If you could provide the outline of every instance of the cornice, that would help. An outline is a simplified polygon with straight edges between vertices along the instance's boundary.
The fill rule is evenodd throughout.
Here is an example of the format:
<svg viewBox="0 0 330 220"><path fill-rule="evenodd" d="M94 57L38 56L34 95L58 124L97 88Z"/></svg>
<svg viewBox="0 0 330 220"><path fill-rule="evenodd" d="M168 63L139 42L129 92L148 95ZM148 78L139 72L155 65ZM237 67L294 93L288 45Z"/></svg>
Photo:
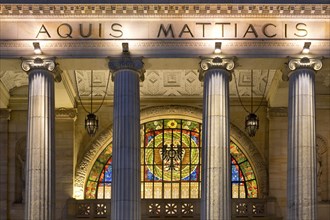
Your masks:
<svg viewBox="0 0 330 220"><path fill-rule="evenodd" d="M93 16L98 17L130 17L134 16L143 17L216 17L299 17L329 17L330 13L330 4L69 4L71 5L63 4L0 4L0 16L13 17L21 18L22 17L45 17L49 18L54 17L89 17Z"/></svg>

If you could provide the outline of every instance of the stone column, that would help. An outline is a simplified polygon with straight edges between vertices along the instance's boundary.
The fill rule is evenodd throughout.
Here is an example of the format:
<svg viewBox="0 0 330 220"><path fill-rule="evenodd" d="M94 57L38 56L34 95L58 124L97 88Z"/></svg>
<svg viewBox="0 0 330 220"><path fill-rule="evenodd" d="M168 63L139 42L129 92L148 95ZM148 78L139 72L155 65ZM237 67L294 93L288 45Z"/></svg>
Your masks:
<svg viewBox="0 0 330 220"><path fill-rule="evenodd" d="M5 219L9 218L9 180L8 175L9 165L8 156L9 152L8 148L9 138L9 126L10 114L11 110L9 109L4 109L0 108L0 163L0 212L3 218Z"/></svg>
<svg viewBox="0 0 330 220"><path fill-rule="evenodd" d="M315 93L314 89L315 81L315 71L321 69L323 63L318 59L301 58L303 59L291 59L288 64L289 68L292 72L288 75L289 79L289 88L288 119L289 123L288 130L288 168L287 191L288 220L312 220L317 219L316 200L316 192L317 188L316 181L316 147L315 140L316 136L315 131Z"/></svg>
<svg viewBox="0 0 330 220"><path fill-rule="evenodd" d="M113 171L112 178L111 219L122 220L137 220L141 219L140 202L141 204L140 165L140 103L139 80L144 77L143 63L141 58L131 58L128 53L124 53L122 57L118 59L111 59L109 63L109 67L112 73L112 78L114 82L114 101L113 124L113 140L112 167Z"/></svg>
<svg viewBox="0 0 330 220"><path fill-rule="evenodd" d="M54 219L55 191L55 160L54 155L55 151L54 138L54 121L55 117L54 110L54 78L55 74L52 72L55 68L55 63L53 59L47 59L35 58L37 59L25 60L22 61L22 69L28 73L29 82L28 107L28 124L26 165L26 183L25 220L47 220Z"/></svg>
<svg viewBox="0 0 330 220"><path fill-rule="evenodd" d="M229 120L229 81L232 77L230 72L234 67L234 61L231 59L224 59L218 57L214 58L205 58L200 61L200 79L204 81L203 113L202 160L202 188L201 211L201 220L226 220L231 219L231 185L230 172L231 168L230 153L230 140L229 131L230 127Z"/></svg>

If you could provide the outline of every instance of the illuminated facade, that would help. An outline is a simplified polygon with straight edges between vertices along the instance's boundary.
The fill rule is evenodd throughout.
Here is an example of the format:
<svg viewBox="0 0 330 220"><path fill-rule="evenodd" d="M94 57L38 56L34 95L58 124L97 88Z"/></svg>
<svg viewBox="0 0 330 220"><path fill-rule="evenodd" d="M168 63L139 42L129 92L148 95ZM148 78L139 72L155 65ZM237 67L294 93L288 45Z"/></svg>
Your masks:
<svg viewBox="0 0 330 220"><path fill-rule="evenodd" d="M330 112L330 5L322 0L311 3L304 1L299 2L227 1L220 3L213 1L142 1L113 2L108 4L96 1L79 1L68 5L65 0L51 1L47 5L32 0L23 2L17 1L0 3L0 154L1 168L0 215L7 219L167 219L287 219L327 219L330 213L330 155L329 151L330 129L328 125ZM257 114L257 121L245 121L248 114ZM257 131L253 127L245 128L245 124L256 125Z"/></svg>

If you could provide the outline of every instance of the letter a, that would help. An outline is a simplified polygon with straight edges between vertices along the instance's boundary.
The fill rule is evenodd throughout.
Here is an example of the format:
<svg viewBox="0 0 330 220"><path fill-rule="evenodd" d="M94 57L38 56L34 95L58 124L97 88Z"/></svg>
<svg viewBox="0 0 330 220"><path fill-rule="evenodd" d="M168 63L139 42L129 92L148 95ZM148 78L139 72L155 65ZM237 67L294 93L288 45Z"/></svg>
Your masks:
<svg viewBox="0 0 330 220"><path fill-rule="evenodd" d="M42 28L40 28L38 33L36 37L37 39L40 33L41 34L47 34L49 39L50 38L51 38L50 34L49 33L43 23L41 27Z"/></svg>

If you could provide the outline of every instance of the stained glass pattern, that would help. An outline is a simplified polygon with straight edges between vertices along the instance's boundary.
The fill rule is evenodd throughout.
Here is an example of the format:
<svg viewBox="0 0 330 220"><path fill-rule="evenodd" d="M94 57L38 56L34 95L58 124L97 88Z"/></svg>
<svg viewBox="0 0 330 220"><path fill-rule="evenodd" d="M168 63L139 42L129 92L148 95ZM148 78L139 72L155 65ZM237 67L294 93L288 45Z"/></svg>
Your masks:
<svg viewBox="0 0 330 220"><path fill-rule="evenodd" d="M91 170L88 178L86 183L85 192L85 198L87 199L106 198L111 198L111 192L112 172L112 168L111 164L112 160L112 147L110 143L103 151L102 151L98 158L95 162Z"/></svg>
<svg viewBox="0 0 330 220"><path fill-rule="evenodd" d="M257 190L258 190L257 184L254 172L250 163L244 154L234 142L231 142L230 149L231 157L232 157L231 161L232 161L231 165L232 187L232 198L257 198L258 196Z"/></svg>
<svg viewBox="0 0 330 220"><path fill-rule="evenodd" d="M190 120L170 119L163 119L145 123L140 126L142 131L141 138L141 198L152 199L150 198L159 199L200 198L201 186L201 124ZM254 172L250 163L245 155L235 143L231 141L230 145L231 161L232 198L258 198L258 188L256 178ZM85 194L85 199L107 199L111 198L112 167L112 148L111 144L104 149L95 162L86 181Z"/></svg>
<svg viewBox="0 0 330 220"><path fill-rule="evenodd" d="M140 157L145 159L141 161L144 172L144 178L141 183L153 183L151 184L143 184L144 188L141 194L142 198L146 198L151 195L146 192L153 191L154 193L152 198L161 198L165 199L190 198L193 193L194 197L200 198L200 174L201 156L200 152L201 148L200 141L200 132L201 124L193 121L177 119L164 119L146 123L142 126L144 129L144 146L142 146L144 156ZM195 188L192 194L191 182L197 183L197 191ZM161 190L157 188L161 186ZM159 194L155 192L159 190Z"/></svg>

